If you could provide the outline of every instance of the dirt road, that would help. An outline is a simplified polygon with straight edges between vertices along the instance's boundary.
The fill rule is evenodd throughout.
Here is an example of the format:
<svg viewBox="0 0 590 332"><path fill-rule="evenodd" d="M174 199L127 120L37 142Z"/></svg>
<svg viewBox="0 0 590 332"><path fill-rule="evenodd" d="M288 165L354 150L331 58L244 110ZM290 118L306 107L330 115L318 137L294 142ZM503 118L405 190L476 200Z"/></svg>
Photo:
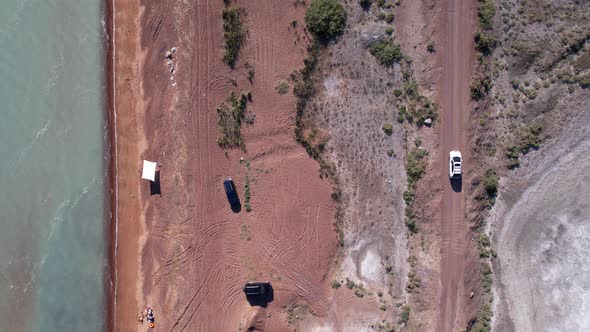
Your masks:
<svg viewBox="0 0 590 332"><path fill-rule="evenodd" d="M451 184L448 175L448 152L455 149L462 151L464 162L464 170L469 168L469 154L467 142L468 118L470 96L469 91L473 46L473 11L475 7L475 1L447 0L447 19L445 29L445 37L442 85L442 122L440 130L441 150L440 168L443 191L441 233L442 239L440 314L438 324L438 331L455 331L463 328L460 316L460 302L465 262L467 243L467 227L464 216L464 194L460 183Z"/></svg>

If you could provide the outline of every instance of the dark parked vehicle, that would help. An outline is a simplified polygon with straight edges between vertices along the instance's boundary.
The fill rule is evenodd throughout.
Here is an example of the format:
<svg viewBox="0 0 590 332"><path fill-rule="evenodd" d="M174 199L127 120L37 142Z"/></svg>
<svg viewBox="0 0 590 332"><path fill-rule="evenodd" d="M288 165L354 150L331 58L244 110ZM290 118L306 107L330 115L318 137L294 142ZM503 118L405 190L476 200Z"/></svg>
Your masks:
<svg viewBox="0 0 590 332"><path fill-rule="evenodd" d="M228 178L229 179L224 180L223 185L229 202L232 207L238 206L240 204L239 199L235 185L232 179Z"/></svg>
<svg viewBox="0 0 590 332"><path fill-rule="evenodd" d="M270 283L268 282L249 282L244 286L243 290L247 297L251 296L255 296L264 297L266 296L270 289Z"/></svg>

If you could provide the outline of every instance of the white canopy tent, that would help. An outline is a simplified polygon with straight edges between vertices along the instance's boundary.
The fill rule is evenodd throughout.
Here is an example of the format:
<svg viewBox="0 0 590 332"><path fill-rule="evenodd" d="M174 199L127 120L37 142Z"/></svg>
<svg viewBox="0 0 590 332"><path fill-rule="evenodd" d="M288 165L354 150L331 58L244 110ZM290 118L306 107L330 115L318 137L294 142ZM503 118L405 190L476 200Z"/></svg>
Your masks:
<svg viewBox="0 0 590 332"><path fill-rule="evenodd" d="M151 181L155 181L156 169L157 163L145 160L143 160L143 166L142 179L147 179Z"/></svg>

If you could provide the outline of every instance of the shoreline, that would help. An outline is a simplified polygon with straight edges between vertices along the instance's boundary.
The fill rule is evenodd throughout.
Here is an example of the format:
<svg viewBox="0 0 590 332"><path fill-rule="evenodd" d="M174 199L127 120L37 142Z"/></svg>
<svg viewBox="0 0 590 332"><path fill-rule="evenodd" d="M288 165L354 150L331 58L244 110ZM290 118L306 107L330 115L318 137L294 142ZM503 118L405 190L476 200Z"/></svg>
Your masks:
<svg viewBox="0 0 590 332"><path fill-rule="evenodd" d="M107 253L107 276L109 283L105 283L106 296L105 294L107 318L106 328L110 331L114 331L116 315L115 311L116 305L116 290L117 284L116 257L117 235L117 200L116 165L117 151L116 128L115 100L114 91L115 87L114 56L115 52L114 47L114 0L105 2L104 13L106 41L105 44L106 49L104 53L105 59L105 86L106 108L107 114L106 118L107 138L108 148L109 157L106 165L108 188L105 192L105 202L110 205L105 210L105 215L108 210L108 230L105 235L108 246Z"/></svg>
<svg viewBox="0 0 590 332"><path fill-rule="evenodd" d="M143 59L141 45L141 6L138 1L127 2L112 0L106 2L105 21L107 28L106 77L108 111L108 129L110 159L108 164L110 216L109 245L109 288L107 310L107 328L112 331L128 331L136 328L136 319L140 309L139 299L142 295L137 290L141 288L140 239L145 233L145 223L144 208L146 203L141 191L139 175L141 170L141 158L147 144L143 128L144 124L145 102L142 97L143 67Z"/></svg>

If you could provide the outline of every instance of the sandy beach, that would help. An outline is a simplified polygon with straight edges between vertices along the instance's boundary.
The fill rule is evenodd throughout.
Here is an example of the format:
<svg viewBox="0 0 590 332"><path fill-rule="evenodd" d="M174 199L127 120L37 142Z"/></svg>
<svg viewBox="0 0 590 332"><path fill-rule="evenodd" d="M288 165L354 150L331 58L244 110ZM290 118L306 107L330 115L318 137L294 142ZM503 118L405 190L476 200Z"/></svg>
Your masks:
<svg viewBox="0 0 590 332"><path fill-rule="evenodd" d="M140 279L139 259L139 238L143 233L142 227L143 221L142 204L139 183L139 173L141 162L141 153L146 145L143 130L143 116L144 108L141 93L141 52L139 36L139 24L140 6L136 1L113 1L111 10L113 27L111 52L114 56L111 63L114 62L111 89L111 104L114 110L111 124L115 129L111 140L113 161L112 168L112 181L116 181L112 191L112 209L115 221L113 229L113 238L114 242L112 260L114 267L112 275L115 282L111 293L113 298L112 329L118 331L129 331L135 328L139 310L137 299L137 292Z"/></svg>

